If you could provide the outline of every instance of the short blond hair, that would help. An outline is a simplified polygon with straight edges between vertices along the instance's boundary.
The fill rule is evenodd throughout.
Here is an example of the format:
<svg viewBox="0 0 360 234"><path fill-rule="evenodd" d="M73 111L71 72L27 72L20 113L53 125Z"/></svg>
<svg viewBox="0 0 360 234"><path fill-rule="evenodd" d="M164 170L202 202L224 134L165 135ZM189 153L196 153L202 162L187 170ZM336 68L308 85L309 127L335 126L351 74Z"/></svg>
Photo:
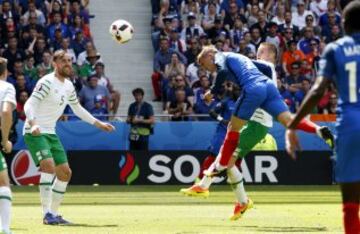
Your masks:
<svg viewBox="0 0 360 234"><path fill-rule="evenodd" d="M216 53L219 51L214 47L216 46L211 45L209 46L204 46L199 54L198 53L197 59L197 63L200 64L200 59L201 59L205 56L210 53Z"/></svg>
<svg viewBox="0 0 360 234"><path fill-rule="evenodd" d="M262 46L263 46L269 49L270 52L274 55L274 59L277 60L278 56L278 50L276 45L272 43L268 42L263 42L259 45Z"/></svg>
<svg viewBox="0 0 360 234"><path fill-rule="evenodd" d="M67 54L64 50L60 49L56 51L55 52L53 57L53 61L56 62L60 59L62 58Z"/></svg>

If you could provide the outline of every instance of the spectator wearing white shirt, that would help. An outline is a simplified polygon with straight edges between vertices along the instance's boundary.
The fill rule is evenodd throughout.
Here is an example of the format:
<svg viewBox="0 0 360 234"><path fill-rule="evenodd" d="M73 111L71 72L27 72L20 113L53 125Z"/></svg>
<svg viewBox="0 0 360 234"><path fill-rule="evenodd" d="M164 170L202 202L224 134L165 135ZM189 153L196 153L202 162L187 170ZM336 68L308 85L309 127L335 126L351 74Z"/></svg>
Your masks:
<svg viewBox="0 0 360 234"><path fill-rule="evenodd" d="M321 15L327 11L327 4L328 0L312 0L312 2L310 4L310 10L315 14L318 19L320 16Z"/></svg>
<svg viewBox="0 0 360 234"><path fill-rule="evenodd" d="M204 32L203 28L199 25L196 24L196 15L191 12L190 12L187 17L188 21L188 26L183 29L181 33L181 39L185 41L187 41L191 38L199 38L200 36L200 35L204 34Z"/></svg>
<svg viewBox="0 0 360 234"><path fill-rule="evenodd" d="M95 65L95 75L98 79L98 85L106 87L110 93L112 102L110 107L109 109L110 111L114 116L110 116L110 118L114 117L117 113L121 98L121 95L119 91L114 89L113 85L110 83L110 79L107 77L106 76L104 72L105 66L102 62L97 62Z"/></svg>
<svg viewBox="0 0 360 234"><path fill-rule="evenodd" d="M44 13L36 8L35 2L29 1L28 6L28 10L23 16L24 19L26 24L28 23L28 18L29 20L30 13L35 13L37 17L37 24L42 25L40 26L45 26L46 22L46 17L45 19Z"/></svg>
<svg viewBox="0 0 360 234"><path fill-rule="evenodd" d="M77 60L76 57L74 50L71 48L70 47L70 39L68 38L63 38L61 44L62 49L70 56L73 64L75 64Z"/></svg>
<svg viewBox="0 0 360 234"><path fill-rule="evenodd" d="M278 25L285 24L285 5L281 3L280 3L278 4L277 5L276 10L276 14L272 19L271 21L277 24Z"/></svg>
<svg viewBox="0 0 360 234"><path fill-rule="evenodd" d="M192 63L187 67L186 72L186 81L189 86L189 87L193 87L194 84L198 81L199 81L198 70L199 72L199 66L196 61L193 63Z"/></svg>
<svg viewBox="0 0 360 234"><path fill-rule="evenodd" d="M208 8L208 14L204 14L203 18L202 19L202 23L201 23L204 30L206 31L211 29L214 28L215 24L214 23L217 13L216 7L216 3L212 2L209 2L207 6Z"/></svg>
<svg viewBox="0 0 360 234"><path fill-rule="evenodd" d="M297 4L297 9L296 11L292 13L292 24L293 24L299 27L300 31L301 30L305 27L306 24L305 19L307 15L313 15L313 13L311 11L307 10L305 10L305 4L303 0L299 0Z"/></svg>
<svg viewBox="0 0 360 234"><path fill-rule="evenodd" d="M84 51L78 55L77 62L76 62L79 67L80 67L88 60L86 59L88 56L88 52L93 51L91 50L95 50L95 47L92 42L91 43L90 41L86 43L85 47L85 51ZM99 58L98 62L103 62L101 58Z"/></svg>

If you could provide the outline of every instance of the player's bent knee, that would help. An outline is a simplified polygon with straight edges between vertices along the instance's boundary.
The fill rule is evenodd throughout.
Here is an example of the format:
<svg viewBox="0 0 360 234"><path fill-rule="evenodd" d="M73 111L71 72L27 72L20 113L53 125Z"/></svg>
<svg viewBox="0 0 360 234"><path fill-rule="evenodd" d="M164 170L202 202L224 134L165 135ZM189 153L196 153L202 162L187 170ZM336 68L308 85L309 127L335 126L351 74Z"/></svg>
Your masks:
<svg viewBox="0 0 360 234"><path fill-rule="evenodd" d="M72 171L68 166L66 167L61 167L60 170L57 170L57 177L62 181L70 181L72 175Z"/></svg>
<svg viewBox="0 0 360 234"><path fill-rule="evenodd" d="M46 173L50 174L54 174L55 172L55 165L53 160L51 159L45 159L40 162L40 171Z"/></svg>

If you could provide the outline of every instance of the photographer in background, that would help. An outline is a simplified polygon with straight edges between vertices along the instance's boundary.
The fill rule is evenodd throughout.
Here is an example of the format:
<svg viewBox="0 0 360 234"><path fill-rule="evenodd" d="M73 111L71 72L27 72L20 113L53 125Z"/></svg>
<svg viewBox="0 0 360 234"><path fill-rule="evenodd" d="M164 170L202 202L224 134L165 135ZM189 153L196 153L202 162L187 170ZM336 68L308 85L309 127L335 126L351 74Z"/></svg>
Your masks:
<svg viewBox="0 0 360 234"><path fill-rule="evenodd" d="M144 90L141 88L137 88L132 91L132 93L136 101L130 105L128 111L128 116L126 122L130 124L130 132L129 137L130 145L129 150L148 150L149 141L149 137L152 133L153 124L155 123L154 113L152 105L144 101L143 102L144 94Z"/></svg>

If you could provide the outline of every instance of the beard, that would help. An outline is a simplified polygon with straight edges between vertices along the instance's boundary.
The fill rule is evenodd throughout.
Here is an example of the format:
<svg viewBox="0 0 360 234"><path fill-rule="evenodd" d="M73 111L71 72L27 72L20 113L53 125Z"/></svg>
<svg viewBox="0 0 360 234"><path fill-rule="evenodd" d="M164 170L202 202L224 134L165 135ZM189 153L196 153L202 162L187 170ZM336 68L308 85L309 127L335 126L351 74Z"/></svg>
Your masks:
<svg viewBox="0 0 360 234"><path fill-rule="evenodd" d="M70 77L72 73L72 67L70 66L65 66L61 69L59 69L59 75L63 76L64 77Z"/></svg>

